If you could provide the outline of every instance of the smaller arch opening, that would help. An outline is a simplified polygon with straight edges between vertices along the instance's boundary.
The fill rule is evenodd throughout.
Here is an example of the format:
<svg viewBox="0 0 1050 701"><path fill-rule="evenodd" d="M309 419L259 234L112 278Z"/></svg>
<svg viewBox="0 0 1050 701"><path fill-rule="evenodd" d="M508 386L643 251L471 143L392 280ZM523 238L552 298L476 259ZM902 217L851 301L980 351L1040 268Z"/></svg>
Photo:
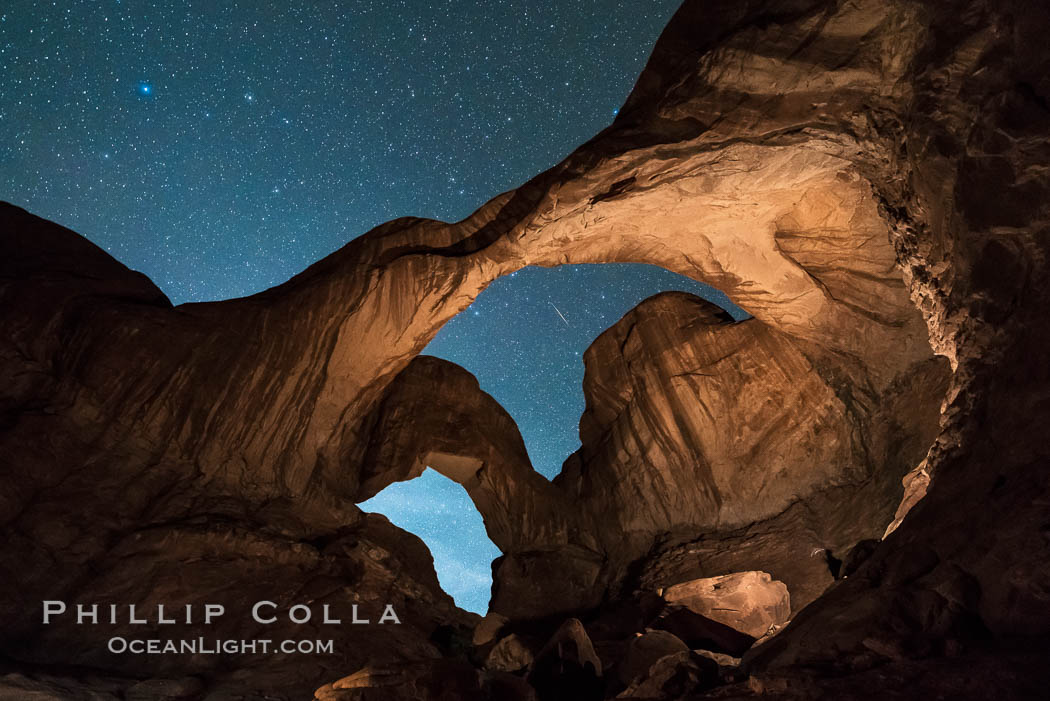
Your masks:
<svg viewBox="0 0 1050 701"><path fill-rule="evenodd" d="M459 607L483 615L488 611L491 583L491 562L501 553L487 536L481 515L462 486L429 466L418 478L390 485L372 498L357 505L364 511L383 514L395 525L420 537L430 549L440 585L451 596Z"/></svg>

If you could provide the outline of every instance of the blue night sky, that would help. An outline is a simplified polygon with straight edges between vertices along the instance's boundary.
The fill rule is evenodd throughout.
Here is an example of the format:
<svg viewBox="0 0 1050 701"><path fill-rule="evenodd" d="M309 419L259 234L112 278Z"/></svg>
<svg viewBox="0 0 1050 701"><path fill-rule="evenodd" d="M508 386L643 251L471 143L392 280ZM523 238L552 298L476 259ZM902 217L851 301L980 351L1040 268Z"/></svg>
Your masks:
<svg viewBox="0 0 1050 701"><path fill-rule="evenodd" d="M463 218L487 200L550 167L611 122L680 1L499 0L286 2L138 2L134 0L6 1L0 14L0 197L79 232L154 280L176 304L247 295L277 284L385 220L412 215L452 221ZM448 324L426 350L470 369L518 421L536 469L551 477L578 444L583 351L596 336L647 295L671 288L704 293L698 284L648 266L610 265L523 271L493 283L471 308ZM363 506L424 537L432 549L442 583L463 607L484 611L488 601L489 561L498 553L484 536L480 519L460 487L429 470L420 480L393 486Z"/></svg>

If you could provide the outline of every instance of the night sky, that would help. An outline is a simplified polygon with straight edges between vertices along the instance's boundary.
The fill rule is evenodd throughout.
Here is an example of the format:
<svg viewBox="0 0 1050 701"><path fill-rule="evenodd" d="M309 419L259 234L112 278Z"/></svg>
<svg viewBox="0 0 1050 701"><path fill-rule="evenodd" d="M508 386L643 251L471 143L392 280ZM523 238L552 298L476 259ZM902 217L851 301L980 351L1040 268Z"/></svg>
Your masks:
<svg viewBox="0 0 1050 701"><path fill-rule="evenodd" d="M268 2L143 2L116 0L40 2L8 0L0 5L0 198L80 232L129 266L148 274L175 303L241 297L281 282L379 223L404 215L458 221L490 198L547 169L611 122L680 1L559 0ZM578 444L583 349L641 298L668 288L705 292L698 284L648 266L607 265L525 270L496 282L466 311L447 325L425 352L451 359L471 371L518 421L536 469L551 477ZM442 583L463 607L484 611L488 597L489 560L496 555L462 489L431 471L415 482L394 486L365 505L424 537L434 553Z"/></svg>

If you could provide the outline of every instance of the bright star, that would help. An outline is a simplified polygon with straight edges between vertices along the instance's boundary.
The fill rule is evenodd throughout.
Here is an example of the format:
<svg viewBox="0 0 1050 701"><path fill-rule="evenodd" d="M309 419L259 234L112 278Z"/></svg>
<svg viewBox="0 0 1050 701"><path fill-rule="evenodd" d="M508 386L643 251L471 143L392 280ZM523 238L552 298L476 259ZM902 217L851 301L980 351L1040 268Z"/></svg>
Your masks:
<svg viewBox="0 0 1050 701"><path fill-rule="evenodd" d="M150 95L153 89L152 85L146 82L139 82L139 92L143 95Z"/></svg>

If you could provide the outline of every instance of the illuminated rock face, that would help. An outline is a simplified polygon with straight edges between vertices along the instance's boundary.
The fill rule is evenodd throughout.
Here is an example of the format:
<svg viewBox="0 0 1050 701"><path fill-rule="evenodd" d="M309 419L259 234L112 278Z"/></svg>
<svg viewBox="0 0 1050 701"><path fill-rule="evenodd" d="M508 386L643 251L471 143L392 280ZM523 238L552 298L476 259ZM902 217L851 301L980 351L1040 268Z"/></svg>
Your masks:
<svg viewBox="0 0 1050 701"><path fill-rule="evenodd" d="M766 567L793 590L797 608L807 605L830 579L824 557L813 558L814 549L842 553L859 540L878 536L899 498L899 480L923 455L937 433L938 404L946 383L946 367L935 359L917 363L889 387L858 402L824 372L819 355L807 356L792 338L755 318L735 323L710 304L683 294L669 293L646 300L603 335L587 350L584 389L588 405L581 421L581 448L554 483L573 493L573 503L588 506L608 553L643 558L649 568L658 565L661 549L700 533L709 538L762 524L793 547L779 554L770 546L761 563L746 549L734 548L717 566L697 558L693 570L678 570L675 577L684 579ZM807 511L805 520L790 524L782 516L791 509ZM658 586L675 585L674 579L660 579ZM922 399L915 402L915 388L922 388Z"/></svg>
<svg viewBox="0 0 1050 701"><path fill-rule="evenodd" d="M765 570L787 585L794 604L815 599L828 585L839 549L882 532L893 518L902 475L921 464L927 493L864 564L744 659L753 684L791 698L813 697L813 684L841 697L883 694L895 684L921 695L977 670L989 681L974 697L1024 687L1043 661L997 646L998 636L1049 636L1045 426L1050 410L1048 123L1050 19L1033 3L782 0L753 2L688 0L671 22L616 122L557 166L455 224L405 218L380 226L278 287L242 300L172 307L155 286L75 235L7 206L0 210L0 455L4 457L0 512L3 534L0 650L9 657L59 664L94 664L132 675L169 672L96 657L87 648L98 636L48 637L35 622L36 601L94 596L146 601L202 589L233 606L267 572L293 589L314 584L341 601L357 586L365 598L432 602L396 633L349 633L341 670L276 659L234 678L213 659L200 670L212 683L299 695L360 666L371 650L417 660L443 654L430 633L471 623L440 592L417 541L390 527L365 521L354 504L430 462L468 486L505 558L497 573L494 607L524 616L599 603L605 599L736 571ZM724 325L710 309L663 309L669 297L634 311L637 333L620 322L591 349L583 446L554 485L542 482L523 460L515 430L460 370L416 357L439 328L495 279L529 264L650 262L714 285L755 316L745 324ZM487 413L482 430L449 430L414 389L459 387L444 410ZM180 588L183 561L207 551L214 566ZM917 690L907 669L935 657ZM674 367L694 368L669 384L661 374ZM554 565L574 583L559 593ZM933 425L942 397L946 403L936 440ZM348 570L342 550L360 553ZM945 396L946 361L954 370ZM737 419L722 426L715 410Z"/></svg>
<svg viewBox="0 0 1050 701"><path fill-rule="evenodd" d="M674 585L663 592L663 598L672 603L681 603L691 610L756 638L762 638L773 626L785 624L790 616L791 607L789 592L782 582L772 580L769 573L750 571L694 580Z"/></svg>
<svg viewBox="0 0 1050 701"><path fill-rule="evenodd" d="M931 359L919 364L880 395L871 394L864 403L841 398L791 338L756 319L734 322L724 311L690 294L666 293L644 301L595 341L584 357L587 408L581 420L581 446L552 485L533 471L513 421L467 372L448 362L428 357L417 357L390 385L371 421L370 448L363 461L362 487L368 497L377 486L419 475L427 464L464 485L484 518L489 535L505 555L497 567L492 609L511 618L536 618L590 608L622 589L640 585L626 574L644 563L647 572L666 570L645 579L645 587L660 588L688 579L762 567L789 585L800 609L834 581L825 551L842 555L858 541L881 536L900 498L900 478L922 458L937 433L939 398L945 390L946 364ZM715 542L744 528L752 529L750 548L734 548L717 558L683 558L659 552L700 534ZM783 518L789 508L803 519Z"/></svg>
<svg viewBox="0 0 1050 701"><path fill-rule="evenodd" d="M790 337L753 318L739 323L711 304L685 293L666 293L645 301L597 339L585 355L584 391L587 402L580 429L582 446L551 485L535 478L520 452L486 453L483 442L448 444L453 428L427 432L432 444L483 463L484 490L464 482L487 523L489 534L505 554L496 570L492 609L511 618L538 617L588 608L639 586L656 589L699 577L763 568L788 584L798 609L809 603L834 580L827 554L841 556L860 540L880 537L900 500L900 480L925 454L937 433L939 398L945 393L946 365L933 359L917 364L880 395L871 393L863 403L841 397ZM428 426L451 415L460 426L486 426L482 433L496 435L490 409L470 412L477 403L448 383L434 396L453 397L459 411L420 402L412 426ZM730 543L747 530L748 547L729 547L717 556L681 557L679 545L702 535L708 543ZM436 361L412 362L404 376L413 379ZM388 431L379 432L399 445L412 445ZM415 448L415 456L426 456L430 448ZM644 572L642 580L628 575L628 571Z"/></svg>
<svg viewBox="0 0 1050 701"><path fill-rule="evenodd" d="M606 529L620 538L639 532L652 534L671 532L683 526L705 531L740 526L778 514L795 500L821 488L868 479L873 471L864 452L859 423L787 336L754 319L736 323L717 307L689 295L671 292L645 301L599 338L585 353L587 407L581 421L581 450L567 464L557 483L586 499L599 500Z"/></svg>

